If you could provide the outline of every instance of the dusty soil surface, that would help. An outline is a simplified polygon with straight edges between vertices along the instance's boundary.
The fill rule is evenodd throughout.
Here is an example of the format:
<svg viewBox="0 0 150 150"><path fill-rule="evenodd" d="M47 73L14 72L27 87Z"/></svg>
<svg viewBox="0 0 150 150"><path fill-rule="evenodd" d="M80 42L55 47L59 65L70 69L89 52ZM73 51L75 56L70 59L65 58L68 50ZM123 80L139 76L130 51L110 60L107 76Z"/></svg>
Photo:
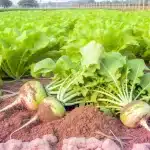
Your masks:
<svg viewBox="0 0 150 150"><path fill-rule="evenodd" d="M91 106L82 107L76 108L70 112L63 118L52 122L46 123L38 122L27 127L15 133L12 137L14 139L18 139L24 141L30 141L47 134L52 134L56 136L58 140L57 146L57 150L61 150L62 146L63 139L71 137L95 137L98 139L103 139L109 136L112 136L108 138L114 138L114 134L117 137L122 139L122 143L124 147L124 150L131 150L134 143L143 143L150 142L150 132L147 132L144 128L130 129L124 127L120 121L104 114L95 108ZM11 133L18 128L23 124L29 120L36 112L30 112L19 106L14 109L4 113L0 113L0 142L6 142L9 138ZM2 89L7 89L17 91L22 84L22 82L13 83L6 84ZM0 109L12 102L15 98L12 98L0 103ZM48 83L48 81L44 81L44 83Z"/></svg>

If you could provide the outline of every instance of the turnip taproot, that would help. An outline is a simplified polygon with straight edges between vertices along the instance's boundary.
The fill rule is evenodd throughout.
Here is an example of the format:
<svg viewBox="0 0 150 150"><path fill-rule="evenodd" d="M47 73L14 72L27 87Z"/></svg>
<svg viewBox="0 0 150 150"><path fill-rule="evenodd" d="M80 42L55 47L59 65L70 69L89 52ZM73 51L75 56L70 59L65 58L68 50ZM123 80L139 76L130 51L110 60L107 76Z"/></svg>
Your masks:
<svg viewBox="0 0 150 150"><path fill-rule="evenodd" d="M46 92L42 84L38 81L29 81L25 83L20 89L17 97L15 101L9 105L2 109L0 111L1 112L5 111L17 105L22 104L29 110L37 110L38 108L38 106L47 95L46 96Z"/></svg>
<svg viewBox="0 0 150 150"><path fill-rule="evenodd" d="M56 97L47 97L47 99L46 97L40 105L39 103L38 111L34 117L32 118L26 123L18 129L11 133L10 138L11 140L12 135L16 132L35 122L38 120L42 121L43 122L49 122L60 118L64 116L66 112L66 111L63 105L56 99L54 98Z"/></svg>
<svg viewBox="0 0 150 150"><path fill-rule="evenodd" d="M138 101L139 100L135 101L132 101L134 102L130 103L123 108L120 114L120 119L125 126L132 128L134 128L140 125L147 129L149 132L150 130L150 129L148 125L147 124L147 120L150 116L150 105L143 101Z"/></svg>

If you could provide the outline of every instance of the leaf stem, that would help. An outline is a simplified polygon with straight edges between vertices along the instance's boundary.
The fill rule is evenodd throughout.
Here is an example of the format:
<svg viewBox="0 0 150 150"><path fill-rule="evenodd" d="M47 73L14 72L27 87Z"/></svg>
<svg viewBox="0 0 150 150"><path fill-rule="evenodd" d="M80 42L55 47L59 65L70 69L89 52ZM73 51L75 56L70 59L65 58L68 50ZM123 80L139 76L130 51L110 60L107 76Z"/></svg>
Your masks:
<svg viewBox="0 0 150 150"><path fill-rule="evenodd" d="M122 104L114 101L110 99L107 99L101 98L96 100L99 101L109 102L116 105L120 106L124 106Z"/></svg>

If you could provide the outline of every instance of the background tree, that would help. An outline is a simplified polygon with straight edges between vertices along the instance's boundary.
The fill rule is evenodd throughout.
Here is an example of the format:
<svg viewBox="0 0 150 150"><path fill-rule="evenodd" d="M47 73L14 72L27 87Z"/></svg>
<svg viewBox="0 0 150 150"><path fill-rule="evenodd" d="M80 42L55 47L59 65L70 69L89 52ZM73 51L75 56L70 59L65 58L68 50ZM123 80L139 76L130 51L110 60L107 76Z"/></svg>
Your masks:
<svg viewBox="0 0 150 150"><path fill-rule="evenodd" d="M86 2L90 3L94 3L96 1L94 0L89 0Z"/></svg>
<svg viewBox="0 0 150 150"><path fill-rule="evenodd" d="M0 0L0 6L4 7L4 8L12 6L12 1L8 0Z"/></svg>
<svg viewBox="0 0 150 150"><path fill-rule="evenodd" d="M37 1L35 0L20 0L18 3L19 6L24 7L38 7L39 5Z"/></svg>
<svg viewBox="0 0 150 150"><path fill-rule="evenodd" d="M78 3L81 4L94 3L96 1L94 0L77 0Z"/></svg>
<svg viewBox="0 0 150 150"><path fill-rule="evenodd" d="M149 0L146 0L144 2L147 6L149 2Z"/></svg>

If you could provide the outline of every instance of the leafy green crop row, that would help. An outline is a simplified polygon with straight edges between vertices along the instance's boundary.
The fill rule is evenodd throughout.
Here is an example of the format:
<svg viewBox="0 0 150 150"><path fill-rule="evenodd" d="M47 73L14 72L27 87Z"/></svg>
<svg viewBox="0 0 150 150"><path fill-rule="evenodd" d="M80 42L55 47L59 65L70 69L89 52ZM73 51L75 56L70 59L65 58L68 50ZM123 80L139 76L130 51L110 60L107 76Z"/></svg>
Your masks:
<svg viewBox="0 0 150 150"><path fill-rule="evenodd" d="M145 61L148 61L150 57L150 26L149 24L150 20L149 16L150 12L125 12L115 11L93 10L61 10L57 11L28 11L6 12L0 13L0 55L1 77L8 76L15 79L18 79L25 75L30 75L30 68L32 68L33 64L45 58L51 58L55 61L62 55L66 55L70 57L73 62L77 62L81 57L79 49L92 40L94 40L99 43L103 45L106 51L118 51L127 56L131 58L138 57L145 59Z"/></svg>
<svg viewBox="0 0 150 150"><path fill-rule="evenodd" d="M4 72L10 77L15 78L19 78L28 73L31 64L47 57L51 57L55 59L59 58L60 54L59 50L65 43L68 35L71 29L74 25L74 18L67 19L62 13L61 17L59 12L54 13L54 12L50 13L44 12L27 12L0 13L0 19L3 20L0 24L0 47L1 63L1 67Z"/></svg>

